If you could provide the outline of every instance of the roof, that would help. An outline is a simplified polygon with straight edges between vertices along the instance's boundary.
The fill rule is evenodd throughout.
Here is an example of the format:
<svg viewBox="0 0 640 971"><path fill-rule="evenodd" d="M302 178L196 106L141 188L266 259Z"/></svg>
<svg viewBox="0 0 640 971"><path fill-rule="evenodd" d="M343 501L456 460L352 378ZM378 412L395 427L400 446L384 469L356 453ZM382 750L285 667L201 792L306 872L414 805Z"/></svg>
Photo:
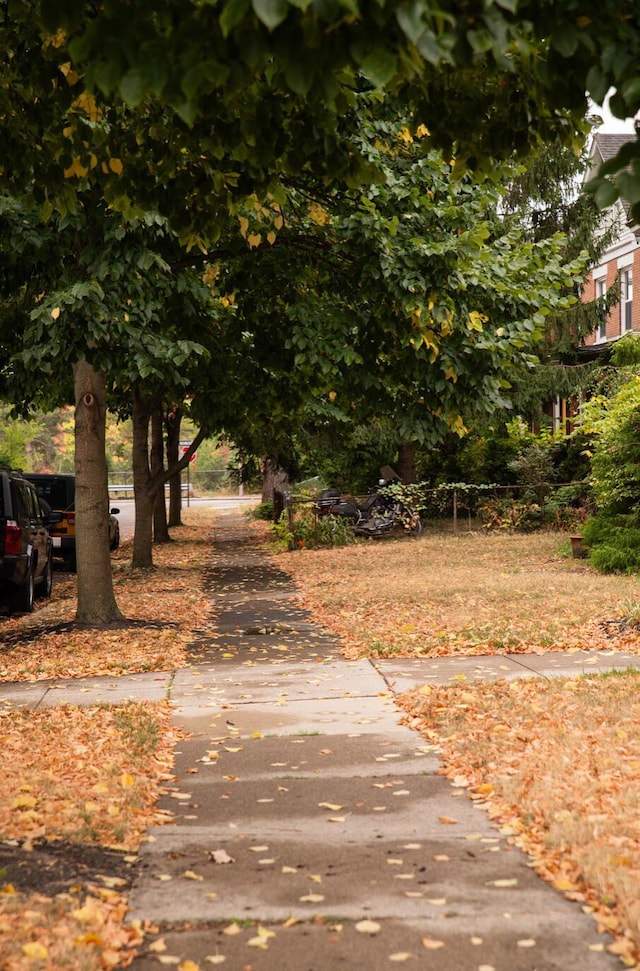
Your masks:
<svg viewBox="0 0 640 971"><path fill-rule="evenodd" d="M635 131L625 133L595 133L591 148L591 152L594 157L594 161L597 165L616 156L621 148L627 143L636 139Z"/></svg>
<svg viewBox="0 0 640 971"><path fill-rule="evenodd" d="M628 143L636 140L636 133L634 132L612 133L597 132L593 135L590 147L591 164L589 169L585 174L585 182L595 177L601 164L615 157L623 146ZM630 224L630 202L621 198L620 202L629 226Z"/></svg>

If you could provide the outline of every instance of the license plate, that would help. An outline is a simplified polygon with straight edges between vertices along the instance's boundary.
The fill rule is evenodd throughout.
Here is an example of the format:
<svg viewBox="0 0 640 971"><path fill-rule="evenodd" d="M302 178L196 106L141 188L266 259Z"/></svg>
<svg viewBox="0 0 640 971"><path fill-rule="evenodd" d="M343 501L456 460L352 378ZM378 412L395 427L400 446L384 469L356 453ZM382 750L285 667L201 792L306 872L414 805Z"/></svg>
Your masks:
<svg viewBox="0 0 640 971"><path fill-rule="evenodd" d="M61 546L61 537L52 537L52 543L54 548L60 548Z"/></svg>

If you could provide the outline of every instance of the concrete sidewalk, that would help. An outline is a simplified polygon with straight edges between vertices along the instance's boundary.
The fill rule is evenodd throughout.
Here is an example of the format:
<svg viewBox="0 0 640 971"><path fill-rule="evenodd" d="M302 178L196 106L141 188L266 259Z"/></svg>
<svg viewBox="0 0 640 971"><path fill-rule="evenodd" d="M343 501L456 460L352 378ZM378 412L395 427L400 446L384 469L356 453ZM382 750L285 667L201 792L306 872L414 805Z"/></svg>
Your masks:
<svg viewBox="0 0 640 971"><path fill-rule="evenodd" d="M640 665L637 656L615 653L410 660L345 661L338 652L338 644L297 607L291 578L274 568L239 516L230 514L216 520L215 541L207 574L215 618L192 648L190 666L175 673L38 684L0 686L0 704L35 707L169 696L176 707L176 721L190 733L176 752L175 778L161 804L175 815L172 824L151 830L141 852L142 866L130 897L130 917L157 922L166 951L147 950L132 966L135 971L154 971L166 964L202 969L218 963L234 971L332 971L337 968L377 970L401 964L431 971L611 971L621 965L601 948L609 943L588 916L535 876L527 860L465 795L437 773L439 760L421 736L400 724L392 693L426 683L444 683L464 673L468 679L564 675Z"/></svg>

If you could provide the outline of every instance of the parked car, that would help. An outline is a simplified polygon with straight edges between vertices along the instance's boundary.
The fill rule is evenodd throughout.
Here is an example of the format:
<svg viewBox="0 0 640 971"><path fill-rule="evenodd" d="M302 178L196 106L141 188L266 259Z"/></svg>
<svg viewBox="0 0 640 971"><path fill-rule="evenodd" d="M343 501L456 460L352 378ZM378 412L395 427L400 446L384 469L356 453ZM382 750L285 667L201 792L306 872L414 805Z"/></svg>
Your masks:
<svg viewBox="0 0 640 971"><path fill-rule="evenodd" d="M40 501L35 487L17 471L0 468L0 592L6 601L11 612L29 612L34 609L34 596L50 597L53 582L52 567L53 544L50 532L61 520L61 515L52 512L48 506Z"/></svg>
<svg viewBox="0 0 640 971"><path fill-rule="evenodd" d="M50 506L53 511L61 514L61 521L51 528L54 552L54 556L63 558L68 569L72 571L76 571L75 498L75 474L39 473L25 473L25 477L34 485L40 498ZM109 514L109 545L111 550L117 549L120 541L119 523L116 517L119 512L119 508L111 508Z"/></svg>

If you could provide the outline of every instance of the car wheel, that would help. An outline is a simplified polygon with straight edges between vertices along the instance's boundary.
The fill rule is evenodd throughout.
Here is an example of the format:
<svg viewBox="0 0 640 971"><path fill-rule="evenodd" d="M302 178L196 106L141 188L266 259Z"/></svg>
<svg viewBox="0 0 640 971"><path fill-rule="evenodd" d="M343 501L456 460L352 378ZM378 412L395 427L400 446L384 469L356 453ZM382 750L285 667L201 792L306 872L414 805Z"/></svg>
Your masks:
<svg viewBox="0 0 640 971"><path fill-rule="evenodd" d="M51 554L49 555L45 569L41 578L38 584L37 596L44 598L48 598L51 596L53 584L53 567Z"/></svg>
<svg viewBox="0 0 640 971"><path fill-rule="evenodd" d="M110 545L110 551L114 551L118 549L120 542L120 538L119 527L114 532L113 538Z"/></svg>
<svg viewBox="0 0 640 971"><path fill-rule="evenodd" d="M14 588L11 601L11 609L16 612L27 613L32 612L34 607L34 580L32 571L30 569L28 575L24 583Z"/></svg>

